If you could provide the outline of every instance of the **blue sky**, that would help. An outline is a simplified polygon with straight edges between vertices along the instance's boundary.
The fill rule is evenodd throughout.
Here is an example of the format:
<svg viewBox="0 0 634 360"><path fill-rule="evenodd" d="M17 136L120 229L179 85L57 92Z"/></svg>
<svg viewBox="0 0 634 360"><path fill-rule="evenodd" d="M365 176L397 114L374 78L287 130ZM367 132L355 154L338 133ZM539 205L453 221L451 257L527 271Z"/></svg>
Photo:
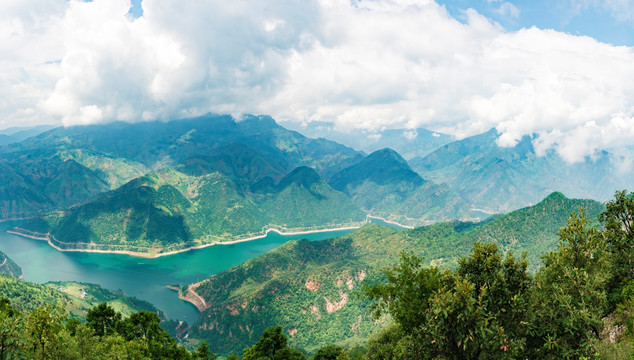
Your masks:
<svg viewBox="0 0 634 360"><path fill-rule="evenodd" d="M455 18L464 21L464 11L469 8L473 8L480 13L497 22L509 31L513 31L534 26L543 29L552 29L574 35L583 35L592 37L600 41L616 45L634 46L634 21L633 14L634 2L627 0L618 0L614 1L606 0L517 0L513 1L485 0L439 0ZM518 10L502 11L511 6Z"/></svg>

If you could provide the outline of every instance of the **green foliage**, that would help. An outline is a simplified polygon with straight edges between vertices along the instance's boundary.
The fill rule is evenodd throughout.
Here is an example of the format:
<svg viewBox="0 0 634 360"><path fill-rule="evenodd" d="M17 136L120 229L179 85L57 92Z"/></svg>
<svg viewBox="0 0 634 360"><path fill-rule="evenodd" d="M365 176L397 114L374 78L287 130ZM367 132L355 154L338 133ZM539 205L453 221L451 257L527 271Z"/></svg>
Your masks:
<svg viewBox="0 0 634 360"><path fill-rule="evenodd" d="M634 251L631 246L634 242L634 194L626 191L617 191L614 199L606 203L606 210L599 217L605 228L605 233L609 248L613 258L614 269L613 276L609 281L608 288L609 300L612 305L623 299L619 295L619 289L624 286L633 279L634 265Z"/></svg>
<svg viewBox="0 0 634 360"><path fill-rule="evenodd" d="M384 313L389 313L405 332L410 332L423 325L426 321L424 313L419 309L427 309L430 297L441 287L441 275L436 267L426 268L422 267L422 259L417 257L412 254L402 253L399 265L383 270L384 281L371 284L363 282L363 295L371 302L370 309L375 319L379 319Z"/></svg>
<svg viewBox="0 0 634 360"><path fill-rule="evenodd" d="M300 352L292 348L287 345L287 337L282 332L282 328L279 326L278 326L265 330L259 340L252 347L244 349L244 354L242 360L306 360L306 357Z"/></svg>
<svg viewBox="0 0 634 360"><path fill-rule="evenodd" d="M163 169L134 180L118 189L104 194L90 202L76 207L69 212L51 214L41 219L35 219L21 226L26 229L44 233L52 232L54 244L62 248L71 248L132 251L146 253L170 251L212 242L230 240L262 234L262 230L267 227L294 229L310 229L341 226L364 221L365 215L352 201L323 182L314 170L306 167L300 167L281 179L279 184L266 193L252 193L243 188L248 185L219 172L192 177L171 169Z"/></svg>
<svg viewBox="0 0 634 360"><path fill-rule="evenodd" d="M86 319L88 326L94 330L97 336L109 335L115 332L115 330L121 320L121 314L114 311L115 310L106 303L101 303L87 312Z"/></svg>
<svg viewBox="0 0 634 360"><path fill-rule="evenodd" d="M360 162L349 167L336 174L329 182L336 189L345 193L349 196L366 211L373 215L397 220L407 224L418 225L430 220L443 220L467 217L466 204L458 195L444 186L426 181L411 169L405 160L397 153L389 149L382 149L374 152Z"/></svg>
<svg viewBox="0 0 634 360"><path fill-rule="evenodd" d="M57 308L47 305L38 307L30 311L22 312L12 307L7 299L0 300L0 359L149 359L192 359L192 355L158 326L159 320L156 314L142 311L122 320L121 315L104 304L90 310L88 323L84 324L74 319L69 319ZM215 358L210 353L205 359ZM131 327L141 331L129 331ZM95 328L100 331L101 335L97 334ZM116 322L112 327L111 320ZM119 332L125 330L125 335Z"/></svg>
<svg viewBox="0 0 634 360"><path fill-rule="evenodd" d="M484 358L506 358L511 359L520 357L524 350L526 327L524 322L529 306L526 295L531 282L527 270L527 263L524 259L516 260L510 252L504 260L494 244L476 244L471 256L460 261L460 265L456 272L448 278L449 284L438 291L431 300L428 310L428 323L424 330L425 336L432 345L432 352L446 358L477 359Z"/></svg>
<svg viewBox="0 0 634 360"><path fill-rule="evenodd" d="M573 213L558 234L560 241L558 250L544 255L544 264L532 281L527 271L526 259L516 260L510 252L504 259L494 244L476 244L473 253L460 261L456 270L446 273L441 286L430 297L426 292L419 296L429 305L423 308L413 302L409 311L419 318L420 325L416 327L396 315L405 311L397 307L391 313L394 323L369 341L368 359L432 358L454 359L547 358L575 359L596 357L603 359L630 358L633 354L634 326L632 281L617 289L624 300L609 317L604 317L609 310L606 294L606 283L620 272L616 268L630 266L615 256L614 235L627 238L627 216L621 217L617 224L600 229L592 226L582 209L580 214ZM421 263L405 256L381 286L366 287L366 292L375 303L370 308L376 310L381 302L387 303L375 290L406 288L413 283L411 272ZM617 217L611 204L601 218L605 223ZM623 203L618 192L614 203ZM624 214L623 207L616 214Z"/></svg>
<svg viewBox="0 0 634 360"><path fill-rule="evenodd" d="M384 316L374 323L367 315L369 309L380 309L382 314L388 311L394 319L397 315L404 322L421 323L424 315L406 306L410 302L425 307L425 297L412 296L403 300L404 292L421 295L431 292L422 285L427 281L432 281L441 271L428 269L428 265L452 269L458 268L461 257L469 257L474 242L497 244L500 253L522 253L535 254L547 249L556 249L557 234L571 212L583 204L593 216L603 210L602 205L593 201L571 200L556 192L539 204L479 223L447 222L410 230L396 230L386 227L370 224L344 237L322 241L293 241L240 265L215 275L199 284L195 291L212 307L204 311L190 330L190 336L207 340L212 351L223 353L236 352L257 340L257 335L269 327L279 324L288 335L291 346L306 349L310 354L330 344L351 348L363 342L381 329L389 319ZM363 280L377 286L374 299L381 296L391 301L374 303L375 307L365 298L354 296ZM404 253L426 258L405 266L411 270L402 274L395 270L408 263L399 260L399 254ZM402 287L389 284L384 268L394 278L410 279ZM530 269L537 269L541 262L537 255L526 256ZM410 333L407 346L414 346L421 340ZM511 293L519 291L523 283L509 284ZM516 267L508 269L509 278L518 278L509 271L522 271ZM506 336L515 336L510 329L505 328ZM524 259L514 259L512 263L522 263ZM494 289L507 297L498 287ZM498 284L507 281L503 276Z"/></svg>
<svg viewBox="0 0 634 360"><path fill-rule="evenodd" d="M604 236L596 228L592 228L582 211L579 215L572 214L566 227L560 231L561 242L559 251L548 253L544 260L545 266L537 275L531 294L531 302L533 306L531 325L531 346L534 351L534 357L577 358L591 355L593 352L591 340L597 338L601 331L602 325L601 319L606 311L606 285L611 270Z"/></svg>
<svg viewBox="0 0 634 360"><path fill-rule="evenodd" d="M340 359L342 355L346 352L344 349L336 345L331 344L324 347L320 348L312 359L313 360L336 360Z"/></svg>
<svg viewBox="0 0 634 360"><path fill-rule="evenodd" d="M196 177L213 172L224 173L239 184L241 191L264 176L270 176L274 178L299 166L312 166L325 178L361 159L361 154L342 145L322 139L310 139L281 127L268 117L245 116L241 122L235 122L231 116L208 115L197 118L171 122L121 123L57 128L19 143L13 143L0 149L0 178L4 179L0 186L0 219L30 217L84 203L102 192L115 189L153 169L172 167L180 168Z"/></svg>
<svg viewBox="0 0 634 360"><path fill-rule="evenodd" d="M22 276L23 272L20 266L18 265L10 258L7 255L0 251L0 275L2 275L13 278L19 278Z"/></svg>

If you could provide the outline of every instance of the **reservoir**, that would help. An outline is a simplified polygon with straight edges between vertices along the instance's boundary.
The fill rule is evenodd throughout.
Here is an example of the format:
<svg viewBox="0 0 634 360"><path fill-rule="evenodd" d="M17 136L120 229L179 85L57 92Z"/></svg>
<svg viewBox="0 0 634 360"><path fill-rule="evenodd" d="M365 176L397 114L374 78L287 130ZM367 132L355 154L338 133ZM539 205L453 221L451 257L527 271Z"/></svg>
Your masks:
<svg viewBox="0 0 634 360"><path fill-rule="evenodd" d="M164 312L169 318L187 321L191 326L198 317L198 310L191 304L179 299L175 291L167 289L167 285L177 284L181 286L206 279L212 275L248 260L281 245L287 241L300 239L321 240L346 235L353 230L343 230L297 235L281 235L271 231L265 238L229 245L217 245L163 257L148 259L117 254L86 253L78 252L61 252L54 249L44 241L29 239L6 233L6 230L16 226L17 222L0 223L0 248L24 270L24 280L37 283L63 280L94 283L111 290L121 290L126 294L148 301Z"/></svg>

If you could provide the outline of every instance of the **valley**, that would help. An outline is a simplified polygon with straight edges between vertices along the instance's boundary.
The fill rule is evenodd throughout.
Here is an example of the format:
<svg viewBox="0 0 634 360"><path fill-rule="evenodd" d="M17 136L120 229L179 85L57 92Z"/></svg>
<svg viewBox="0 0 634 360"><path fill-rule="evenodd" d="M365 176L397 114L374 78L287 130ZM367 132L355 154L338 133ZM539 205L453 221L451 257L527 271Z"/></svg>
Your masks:
<svg viewBox="0 0 634 360"><path fill-rule="evenodd" d="M532 274L542 267L542 255L556 249L557 233L571 213L583 208L594 223L605 208L602 203L587 198L603 199L609 190L629 183L620 176L596 184L598 172L611 173L610 155L572 167L552 156L537 157L529 139L510 149L497 147L495 131L460 140L416 130L434 142L417 152L414 144L403 144L408 160L392 149L382 148L367 154L325 139L312 139L281 127L267 116L248 116L238 122L230 116L210 115L165 123L113 124L51 129L33 137L0 147L0 168L7 180L0 185L0 250L6 254L5 273L18 273L11 260L22 268L24 282L41 284L62 281L93 283L151 303L171 321L185 321L176 331L196 343L205 339L213 352L226 355L247 348L265 329L280 325L292 346L311 354L331 343L349 349L376 337L390 320L386 317L374 322L368 315L369 302L358 299L360 290L381 279L381 270L396 263L403 252L424 256L424 264L449 271L456 268L475 243L495 243L501 252L526 253L527 267ZM384 141L398 144L398 132L388 132ZM366 148L379 147L382 141L376 140ZM578 194L580 199L567 198L567 193Z"/></svg>
<svg viewBox="0 0 634 360"><path fill-rule="evenodd" d="M283 236L275 232L268 233L266 237L257 240L222 246L215 246L154 259L150 259L114 254L59 252L43 241L33 240L8 233L5 230L15 227L16 223L0 223L0 250L20 265L24 271L23 280L42 284L51 281L74 281L96 283L110 290L123 290L126 294L151 302L171 319L178 319L192 323L198 318L198 311L190 304L179 299L174 291L165 287L174 284L185 286L190 283L200 281L211 275L222 271L275 248L290 240L305 238L319 240L342 235L352 230L344 230Z"/></svg>

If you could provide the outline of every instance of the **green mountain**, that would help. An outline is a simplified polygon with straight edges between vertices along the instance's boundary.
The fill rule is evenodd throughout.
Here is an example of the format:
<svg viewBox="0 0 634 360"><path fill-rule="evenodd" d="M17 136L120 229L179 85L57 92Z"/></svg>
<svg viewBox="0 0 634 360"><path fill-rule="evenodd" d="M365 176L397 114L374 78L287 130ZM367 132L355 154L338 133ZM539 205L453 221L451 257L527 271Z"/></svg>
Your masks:
<svg viewBox="0 0 634 360"><path fill-rule="evenodd" d="M495 143L498 137L497 130L493 129L485 133L457 141L443 146L427 156L414 158L409 162L413 169L423 177L432 181L446 184L470 204L471 208L488 213L504 212L537 203L541 198L554 191L560 191L571 197L590 198L602 201L610 199L616 190L631 188L633 182L631 174L621 172L615 165L617 159L607 152L597 153L595 159L586 159L584 163L568 164L556 154L551 151L541 156L537 156L530 137L524 137L515 147L501 148Z"/></svg>
<svg viewBox="0 0 634 360"><path fill-rule="evenodd" d="M199 176L191 176L172 168L165 168L136 179L115 190L103 194L91 201L62 212L53 213L41 218L32 220L19 227L40 233L51 233L51 242L63 249L91 249L129 251L145 254L153 254L205 244L261 235L266 228L307 229L341 226L364 221L366 216L352 201L323 182L315 170L307 167L298 167L269 187L251 193L248 183L263 177L272 180L268 175L277 173L255 152L244 152L252 155L240 157L244 163L254 166L241 166L239 161L231 162L217 161L218 156L209 157L205 162L188 160L181 170L203 174ZM214 169L223 170L206 173ZM245 182L244 176L251 179Z"/></svg>
<svg viewBox="0 0 634 360"><path fill-rule="evenodd" d="M402 251L412 252L425 258L426 263L451 268L456 267L458 259L469 254L475 241L496 243L502 252L513 251L516 255L526 251L533 271L540 263L539 254L556 248L558 231L572 212L584 207L591 219L604 209L602 204L589 200L573 200L565 198L561 193L553 193L538 204L478 223L446 222L410 230L399 230L370 224L346 236L334 239L312 242L305 240L289 242L265 254L213 276L209 279L193 285L191 289L205 300L204 310L190 331L190 336L208 340L214 351L222 353L236 352L255 341L264 329L279 323L289 337L291 346L311 351L332 342L348 345L363 341L380 328L382 323L373 323L367 312L367 303L355 298L355 292L362 280L375 281L380 277L382 267L396 264Z"/></svg>
<svg viewBox="0 0 634 360"><path fill-rule="evenodd" d="M405 224L418 225L426 222L467 217L466 204L458 196L443 185L438 185L425 180L411 169L406 161L397 153L390 149L382 149L371 154L358 163L343 170L334 176L330 182L332 187L343 192L349 196L367 212L372 215L398 221Z"/></svg>
<svg viewBox="0 0 634 360"><path fill-rule="evenodd" d="M107 302L114 308L126 316L141 310L156 312L158 311L151 303L127 296L120 291L116 292L105 289L96 284L80 283L68 281L52 282L40 284L17 280L0 274L0 298L4 297L10 299L12 305L22 311L31 311L43 305L52 305L61 308L72 317L83 319L89 309L103 302Z"/></svg>
<svg viewBox="0 0 634 360"><path fill-rule="evenodd" d="M169 167L179 167L187 174L197 176L213 172L221 172L235 182L241 190L246 191L251 183L269 177L277 181L296 167L307 166L314 168L326 180L340 170L361 160L362 154L339 144L321 139L309 139L296 132L286 130L268 116L246 116L238 121L229 116L208 115L201 117L168 122L148 122L133 124L120 122L107 124L56 128L26 139L0 147L0 172L4 180L0 192L0 219L32 217L86 202L101 193L115 189L153 170ZM256 161L270 168L262 168L242 161Z"/></svg>
<svg viewBox="0 0 634 360"><path fill-rule="evenodd" d="M326 122L316 121L312 121L308 123L300 126L289 123L289 127L296 125L294 129L305 135L312 138L323 138L335 141L358 150L370 153L386 148L394 149L406 159L411 159L415 157L423 157L444 145L449 143L455 141L455 137L450 135L431 131L423 128L407 129L366 130L358 129L351 131L341 131L335 128L334 124Z"/></svg>
<svg viewBox="0 0 634 360"><path fill-rule="evenodd" d="M4 253L0 251L0 275L11 278L18 279L22 277L23 273L21 267L17 264L10 258Z"/></svg>
<svg viewBox="0 0 634 360"><path fill-rule="evenodd" d="M39 125L41 126L25 127L17 127L7 128L0 131L0 146L12 143L21 141L30 137L34 136L51 129L55 127L51 125Z"/></svg>

